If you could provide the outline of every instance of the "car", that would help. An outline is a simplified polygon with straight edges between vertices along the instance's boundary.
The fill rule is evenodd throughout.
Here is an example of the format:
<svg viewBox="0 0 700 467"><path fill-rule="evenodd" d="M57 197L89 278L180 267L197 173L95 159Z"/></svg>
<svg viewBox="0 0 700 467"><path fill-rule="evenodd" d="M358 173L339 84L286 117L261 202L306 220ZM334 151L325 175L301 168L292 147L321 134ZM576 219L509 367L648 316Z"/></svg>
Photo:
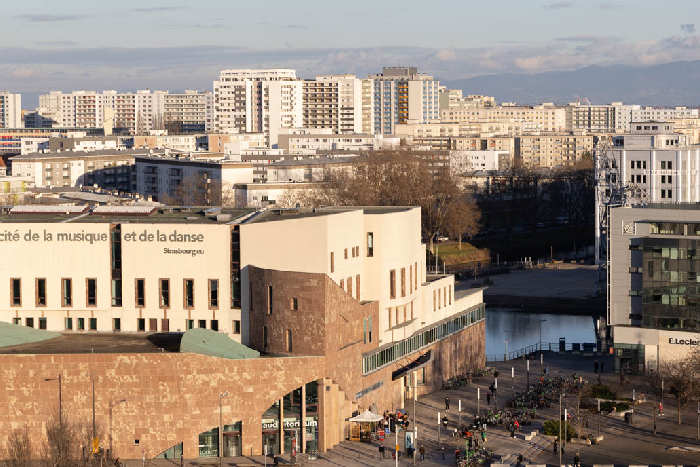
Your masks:
<svg viewBox="0 0 700 467"><path fill-rule="evenodd" d="M438 236L437 239L438 242L444 242L449 241L449 237L445 236Z"/></svg>

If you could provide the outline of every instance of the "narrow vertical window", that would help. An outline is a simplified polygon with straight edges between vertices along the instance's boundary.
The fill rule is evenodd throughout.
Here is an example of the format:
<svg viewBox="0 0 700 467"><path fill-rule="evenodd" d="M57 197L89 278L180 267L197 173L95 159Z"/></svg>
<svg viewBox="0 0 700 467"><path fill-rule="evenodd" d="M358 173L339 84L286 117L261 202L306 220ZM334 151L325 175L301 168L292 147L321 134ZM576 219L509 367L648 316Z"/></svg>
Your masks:
<svg viewBox="0 0 700 467"><path fill-rule="evenodd" d="M214 309L218 308L218 300L219 296L218 292L218 279L209 279L209 308Z"/></svg>
<svg viewBox="0 0 700 467"><path fill-rule="evenodd" d="M120 318L113 318L113 331L116 332L120 332L121 330L121 325Z"/></svg>
<svg viewBox="0 0 700 467"><path fill-rule="evenodd" d="M159 279L159 299L161 308L169 308L170 304L170 296L169 279Z"/></svg>
<svg viewBox="0 0 700 467"><path fill-rule="evenodd" d="M237 335L241 333L241 321L239 320L234 320L233 323L233 334L235 334Z"/></svg>
<svg viewBox="0 0 700 467"><path fill-rule="evenodd" d="M78 318L77 321L77 330L82 331L86 330L85 329L85 318Z"/></svg>
<svg viewBox="0 0 700 467"><path fill-rule="evenodd" d="M405 297L406 293L406 273L405 268L401 268L401 297Z"/></svg>
<svg viewBox="0 0 700 467"><path fill-rule="evenodd" d="M36 306L46 306L47 302L46 295L46 278L38 278L35 282L35 298Z"/></svg>
<svg viewBox="0 0 700 467"><path fill-rule="evenodd" d="M334 271L334 252L330 252L330 272L333 273Z"/></svg>
<svg viewBox="0 0 700 467"><path fill-rule="evenodd" d="M344 250L344 259L348 259L348 250L346 247Z"/></svg>
<svg viewBox="0 0 700 467"><path fill-rule="evenodd" d="M96 280L98 279L92 278L86 278L86 306L97 306L96 288Z"/></svg>
<svg viewBox="0 0 700 467"><path fill-rule="evenodd" d="M210 329L214 331L218 331L219 329L218 324L218 320L211 320L210 325Z"/></svg>
<svg viewBox="0 0 700 467"><path fill-rule="evenodd" d="M152 332L157 332L158 328L157 323L158 320L155 318L150 318L149 321L149 331Z"/></svg>
<svg viewBox="0 0 700 467"><path fill-rule="evenodd" d="M417 262L415 262L414 265L414 270L415 268L414 275L414 289L417 290L418 288L418 277Z"/></svg>
<svg viewBox="0 0 700 467"><path fill-rule="evenodd" d="M290 309L293 311L298 311L298 298L296 297L292 297L290 301Z"/></svg>
<svg viewBox="0 0 700 467"><path fill-rule="evenodd" d="M390 298L395 300L396 296L396 270L391 270L390 273Z"/></svg>
<svg viewBox="0 0 700 467"><path fill-rule="evenodd" d="M89 330L92 331L97 331L97 318L89 318L88 322L89 324Z"/></svg>
<svg viewBox="0 0 700 467"><path fill-rule="evenodd" d="M198 328L205 329L206 329L206 320L200 319L202 320L198 320Z"/></svg>
<svg viewBox="0 0 700 467"><path fill-rule="evenodd" d="M184 307L190 309L194 307L194 279L184 279L183 282L184 288L183 286L184 298Z"/></svg>
<svg viewBox="0 0 700 467"><path fill-rule="evenodd" d="M367 235L367 257L373 257L373 232L368 232Z"/></svg>
<svg viewBox="0 0 700 467"><path fill-rule="evenodd" d="M66 317L65 320L65 329L68 330L72 330L73 328L73 319L70 317Z"/></svg>
<svg viewBox="0 0 700 467"><path fill-rule="evenodd" d="M146 328L146 323L144 318L138 318L137 321L137 330L140 332L145 332Z"/></svg>
<svg viewBox="0 0 700 467"><path fill-rule="evenodd" d="M45 317L40 317L39 320L39 329L44 330L48 329L47 328L47 318Z"/></svg>
<svg viewBox="0 0 700 467"><path fill-rule="evenodd" d="M165 332L169 332L169 319L165 318L166 319L161 319L161 331Z"/></svg>
<svg viewBox="0 0 700 467"><path fill-rule="evenodd" d="M145 307L145 279L140 278L135 280L135 307Z"/></svg>
<svg viewBox="0 0 700 467"><path fill-rule="evenodd" d="M73 281L70 279L61 279L61 306L73 306Z"/></svg>
<svg viewBox="0 0 700 467"><path fill-rule="evenodd" d="M388 315L388 320L389 330L392 326L392 309L390 308L387 309Z"/></svg>
<svg viewBox="0 0 700 467"><path fill-rule="evenodd" d="M286 351L290 353L293 351L292 333L291 329L287 329L286 332Z"/></svg>
<svg viewBox="0 0 700 467"><path fill-rule="evenodd" d="M348 277L347 280L347 292L351 297L353 293L353 284L352 277Z"/></svg>
<svg viewBox="0 0 700 467"><path fill-rule="evenodd" d="M367 319L363 319L363 343L367 344Z"/></svg>
<svg viewBox="0 0 700 467"><path fill-rule="evenodd" d="M34 327L34 319L29 317L25 319L25 325L28 327Z"/></svg>
<svg viewBox="0 0 700 467"><path fill-rule="evenodd" d="M269 341L268 330L267 326L263 326L263 349L266 351L268 347Z"/></svg>
<svg viewBox="0 0 700 467"><path fill-rule="evenodd" d="M10 279L11 299L11 306L21 306L21 279L17 278Z"/></svg>
<svg viewBox="0 0 700 467"><path fill-rule="evenodd" d="M272 299L273 301L273 292L272 285L268 285L267 290L267 313L268 315L272 314L273 308Z"/></svg>
<svg viewBox="0 0 700 467"><path fill-rule="evenodd" d="M370 315L368 322L368 333L369 341L371 344L372 340L372 337L373 321L371 316Z"/></svg>
<svg viewBox="0 0 700 467"><path fill-rule="evenodd" d="M358 274L355 279L356 283L355 291L356 297L356 299L359 301L361 299L360 288L360 275Z"/></svg>
<svg viewBox="0 0 700 467"><path fill-rule="evenodd" d="M345 290L345 280L343 279L341 279L339 285L341 289Z"/></svg>
<svg viewBox="0 0 700 467"><path fill-rule="evenodd" d="M187 319L186 322L186 329L189 330L193 329L194 327L194 320L190 319Z"/></svg>

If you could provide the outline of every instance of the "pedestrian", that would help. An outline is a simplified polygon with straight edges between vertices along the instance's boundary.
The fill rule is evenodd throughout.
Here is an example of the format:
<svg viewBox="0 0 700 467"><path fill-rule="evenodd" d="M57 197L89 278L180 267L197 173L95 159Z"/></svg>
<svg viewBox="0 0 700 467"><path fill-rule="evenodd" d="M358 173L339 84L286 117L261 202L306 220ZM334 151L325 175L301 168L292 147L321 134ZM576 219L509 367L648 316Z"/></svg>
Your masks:
<svg viewBox="0 0 700 467"><path fill-rule="evenodd" d="M482 441L485 446L487 439L486 435L486 431L484 430L482 430L481 433Z"/></svg>
<svg viewBox="0 0 700 467"><path fill-rule="evenodd" d="M558 439L555 439L553 443L553 454L556 455L557 455L558 451Z"/></svg>
<svg viewBox="0 0 700 467"><path fill-rule="evenodd" d="M594 362L594 373L596 373L597 374L599 370L599 362L600 361L596 360Z"/></svg>
<svg viewBox="0 0 700 467"><path fill-rule="evenodd" d="M577 451L574 457L574 467L580 467L580 456L578 451Z"/></svg>
<svg viewBox="0 0 700 467"><path fill-rule="evenodd" d="M491 403L491 393L489 393L491 392L487 393L487 403L490 407Z"/></svg>
<svg viewBox="0 0 700 467"><path fill-rule="evenodd" d="M422 461L424 461L425 455L425 449L423 445L420 445L419 449L420 459Z"/></svg>
<svg viewBox="0 0 700 467"><path fill-rule="evenodd" d="M386 458L385 457L385 448L383 444L380 444L378 448L380 457L382 459Z"/></svg>
<svg viewBox="0 0 700 467"><path fill-rule="evenodd" d="M448 397L445 397L445 410L448 411L449 411L450 402Z"/></svg>

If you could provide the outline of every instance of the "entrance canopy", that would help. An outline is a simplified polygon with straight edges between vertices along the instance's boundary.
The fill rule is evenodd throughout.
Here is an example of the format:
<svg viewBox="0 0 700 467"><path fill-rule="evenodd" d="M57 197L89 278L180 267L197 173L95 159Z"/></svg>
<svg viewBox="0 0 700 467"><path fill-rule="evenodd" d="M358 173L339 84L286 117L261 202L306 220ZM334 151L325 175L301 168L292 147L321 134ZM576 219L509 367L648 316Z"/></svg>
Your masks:
<svg viewBox="0 0 700 467"><path fill-rule="evenodd" d="M356 416L349 419L350 422L363 423L374 423L383 420L383 417L368 410Z"/></svg>

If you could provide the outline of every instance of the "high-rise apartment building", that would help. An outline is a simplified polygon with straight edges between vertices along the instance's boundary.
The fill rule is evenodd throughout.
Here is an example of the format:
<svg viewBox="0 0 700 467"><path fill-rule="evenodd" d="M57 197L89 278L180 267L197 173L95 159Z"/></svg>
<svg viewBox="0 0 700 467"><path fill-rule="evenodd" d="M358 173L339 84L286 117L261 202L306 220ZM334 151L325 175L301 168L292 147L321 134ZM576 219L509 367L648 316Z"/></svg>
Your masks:
<svg viewBox="0 0 700 467"><path fill-rule="evenodd" d="M214 96L214 130L218 132L258 132L265 133L268 145L276 145L280 128L294 128L303 126L303 81L297 79L295 70L287 69L269 69L265 70L235 69L221 71L218 80L213 82Z"/></svg>
<svg viewBox="0 0 700 467"><path fill-rule="evenodd" d="M545 133L519 136L515 138L515 162L525 167L538 168L551 168L572 166L579 162L587 155L591 156L594 148L594 136L581 134L560 132L551 134Z"/></svg>
<svg viewBox="0 0 700 467"><path fill-rule="evenodd" d="M23 127L23 124L21 116L21 95L16 93L11 93L8 91L0 91L0 128L19 128Z"/></svg>
<svg viewBox="0 0 700 467"><path fill-rule="evenodd" d="M191 90L187 90L183 93L172 94L168 93L161 96L159 113L162 120L162 126L172 134L189 133L203 133L212 128L213 104L213 95L210 91L202 92Z"/></svg>
<svg viewBox="0 0 700 467"><path fill-rule="evenodd" d="M372 133L379 134L393 134L395 124L412 123L425 123L439 120L440 116L439 107L439 81L434 80L432 76L418 73L417 67L385 67L382 73L370 76L373 87L374 124Z"/></svg>
<svg viewBox="0 0 700 467"><path fill-rule="evenodd" d="M308 128L329 128L335 133L363 133L363 93L362 80L351 74L344 75L333 75L317 76L315 80L308 80L303 82L303 127Z"/></svg>

